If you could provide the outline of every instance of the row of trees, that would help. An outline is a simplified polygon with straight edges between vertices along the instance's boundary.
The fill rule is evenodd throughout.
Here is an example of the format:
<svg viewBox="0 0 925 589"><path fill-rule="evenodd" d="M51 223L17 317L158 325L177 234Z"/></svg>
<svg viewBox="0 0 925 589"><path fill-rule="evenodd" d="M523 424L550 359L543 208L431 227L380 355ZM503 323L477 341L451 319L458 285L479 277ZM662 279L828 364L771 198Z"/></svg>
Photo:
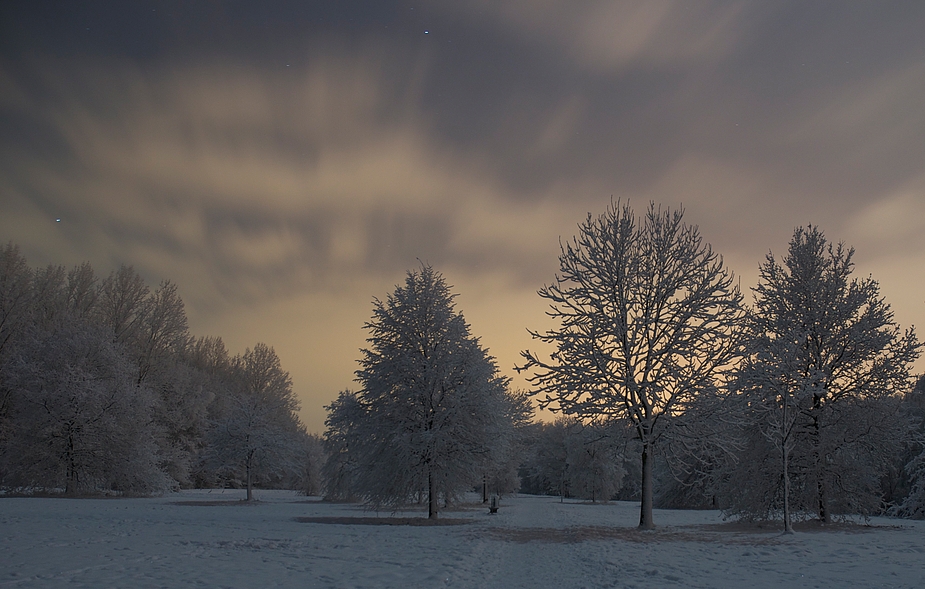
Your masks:
<svg viewBox="0 0 925 589"><path fill-rule="evenodd" d="M605 501L615 496L640 498L640 528L653 528L652 509L657 499L662 505L723 507L728 513L751 518L782 517L786 531L792 531L792 513L829 522L835 513L880 513L892 501L894 514L921 514L925 466L909 369L922 347L912 330L901 331L873 278L853 279L853 250L829 243L818 228L798 228L781 263L770 253L762 265L752 307L746 306L735 279L695 227L683 223L683 213L650 206L639 220L628 205L614 204L600 217L588 216L577 237L562 246L557 280L539 291L558 326L532 336L554 350L548 358L525 350L523 367L541 404L564 414L556 423L526 425L530 411L524 395L509 393L494 364L471 335L441 276L425 265L383 302L375 301L373 319L367 325L370 348L362 351L359 392L344 391L329 408L325 473L330 498L359 499L376 506L426 499L433 518L439 502L484 480L510 481L518 463L523 490ZM496 490L515 488L498 482Z"/></svg>
<svg viewBox="0 0 925 589"><path fill-rule="evenodd" d="M789 532L793 512L829 521L834 513L873 513L882 507L882 486L898 456L913 454L905 469L913 490L895 510L907 514L922 513L923 457L913 415L903 397L912 389L909 370L922 348L912 329L901 331L875 280L851 278L853 249L830 244L816 227L797 228L782 264L771 253L762 265L752 307L746 307L733 277L694 226L683 223L683 213L650 206L640 220L627 204L613 203L602 216L588 216L577 237L562 246L557 280L539 291L559 325L533 337L554 349L548 358L530 351L523 352L525 370L541 404L585 423L606 423L611 431L631 429L640 458L640 528L653 528L654 469L658 456L678 481L697 489L730 512L748 517L781 516Z"/></svg>
<svg viewBox="0 0 925 589"><path fill-rule="evenodd" d="M430 518L464 491L481 486L484 495L524 489L594 500L638 496L641 528L651 528L653 504L715 506L744 517L780 517L790 532L794 515L828 521L837 513L875 513L889 506L898 515L925 516L924 385L913 388L909 370L922 348L912 329L900 330L874 279L853 278L853 249L829 243L818 228L797 228L783 260L767 255L750 307L721 259L682 214L651 205L639 219L626 204L612 203L602 216L588 216L574 239L562 244L559 275L538 294L548 301L555 328L531 334L552 353L522 352L531 392L513 391L457 309L444 277L425 264L383 301L376 300L357 374L358 391L344 391L329 407L325 441L306 434L298 421L290 380L272 349L262 344L230 358L219 338L191 338L176 287L167 281L152 292L129 267L98 280L89 265L31 270L12 243L0 252L0 485L146 493L174 485L212 484L221 479L301 487L337 499L358 499L376 507L426 501ZM532 424L531 395L564 417L553 424Z"/></svg>
<svg viewBox="0 0 925 589"><path fill-rule="evenodd" d="M527 435L529 442L520 467L521 491L532 494L558 495L562 499L573 497L598 502L605 502L615 497L625 488L633 495L636 481L629 477L625 463L628 454L625 433L597 423L584 424L575 418L561 417L552 422L535 424Z"/></svg>
<svg viewBox="0 0 925 589"><path fill-rule="evenodd" d="M219 338L190 336L182 301L173 282L164 282L153 291L132 268L123 266L101 280L87 263L68 270L61 266L31 269L15 244L0 247L0 486L7 489L61 489L70 494L108 492L147 494L178 486L241 484L250 488L258 475L264 483L318 485L319 441L307 435L296 416L298 407L289 378L273 349L261 343L232 358Z"/></svg>

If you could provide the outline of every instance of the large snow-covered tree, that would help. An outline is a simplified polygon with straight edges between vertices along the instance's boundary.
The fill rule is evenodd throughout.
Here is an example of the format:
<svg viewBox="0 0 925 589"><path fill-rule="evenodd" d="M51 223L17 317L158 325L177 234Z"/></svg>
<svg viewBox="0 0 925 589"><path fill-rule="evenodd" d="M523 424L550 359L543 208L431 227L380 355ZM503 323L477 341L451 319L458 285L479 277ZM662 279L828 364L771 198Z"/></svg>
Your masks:
<svg viewBox="0 0 925 589"><path fill-rule="evenodd" d="M10 412L12 407L13 391L7 380L8 363L18 339L25 333L31 322L32 282L33 274L17 245L10 242L0 248L0 455L10 434Z"/></svg>
<svg viewBox="0 0 925 589"><path fill-rule="evenodd" d="M136 494L147 494L165 489L168 483L158 464L157 432L152 420L153 397L147 389L135 384L131 365L122 346L112 341L107 331L91 324L70 321L50 331L33 330L20 347L16 359L10 366L9 385L15 392L12 409L13 431L6 456L10 479L5 484L29 487L62 488L69 494L111 491Z"/></svg>
<svg viewBox="0 0 925 589"><path fill-rule="evenodd" d="M854 250L841 244L831 245L817 227L796 228L782 265L770 253L760 268L760 281L755 290L754 308L749 314L746 356L736 380L751 436L762 435L776 450L776 459L761 453L760 439L748 444L749 458L741 463L753 471L766 461L778 467L735 481L738 511L766 511L774 505L783 511L785 531L791 531L791 509L815 512L820 520L828 523L834 510L870 511L879 507L879 479L892 454L898 454L909 426L899 411L899 396L911 387L909 368L919 353L920 345L912 329L902 331L894 321L890 307L879 294L879 284L872 277L852 279Z"/></svg>
<svg viewBox="0 0 925 589"><path fill-rule="evenodd" d="M697 227L683 223L683 210L668 210L651 203L642 219L637 219L629 205L616 202L597 218L589 214L577 237L561 246L560 272L553 284L540 288L539 295L551 303L548 315L560 325L545 332L530 331L534 338L556 348L548 360L531 351L522 352L534 394L544 396L540 404L584 420L619 418L630 420L641 446L642 491L639 526L653 528L653 456L668 421L682 412L699 393L714 386L716 378L735 360L739 347L736 334L742 320L741 294L724 262L701 237Z"/></svg>
<svg viewBox="0 0 925 589"><path fill-rule="evenodd" d="M123 265L100 283L98 298L98 316L101 323L111 331L116 341L129 347L137 344L144 312L145 300L151 291L142 277L130 266Z"/></svg>
<svg viewBox="0 0 925 589"><path fill-rule="evenodd" d="M88 262L67 269L57 264L31 270L16 245L9 243L0 248L0 485L26 484L90 492L111 491L114 486L135 494L163 487L157 480L163 472L173 479L168 486L208 485L218 481L227 462L203 460L206 450L215 449L213 424L227 424L230 418L246 412L248 360L259 356L257 348L232 362L220 338L190 338L183 302L176 285L166 280L152 290L131 266L123 266L99 280ZM287 459L284 470L270 454L274 444L265 444L259 463L262 483L283 484L287 481L318 487L319 441L308 438L294 413L282 411L270 418L273 432L286 431L286 456L298 453L313 460L310 470ZM63 450L71 470L60 476L60 452L52 449L63 434L53 433L49 439L41 437L56 424L66 429L75 451ZM103 438L109 449L101 452L95 444ZM122 386L127 369L132 386ZM132 430L130 420L136 420L140 429ZM132 471L142 475L141 483L133 478ZM43 446L52 458L43 459ZM138 467L125 464L139 459Z"/></svg>
<svg viewBox="0 0 925 589"><path fill-rule="evenodd" d="M138 366L138 381L143 382L160 367L170 366L186 349L191 344L184 304L179 295L176 284L164 280L157 289L142 301L138 315L138 330L134 348Z"/></svg>
<svg viewBox="0 0 925 589"><path fill-rule="evenodd" d="M454 297L441 274L425 264L419 271L408 272L404 286L399 286L384 302L376 299L372 318L366 325L369 347L363 350L357 377L362 389L356 394L356 407L347 396L340 405L350 410L353 431L349 448L357 463L354 481L358 495L374 505L400 504L420 493L428 498L428 516L437 519L441 496L445 501L481 480L506 429L512 427L506 379L499 375L494 361L471 334L462 314L454 309Z"/></svg>

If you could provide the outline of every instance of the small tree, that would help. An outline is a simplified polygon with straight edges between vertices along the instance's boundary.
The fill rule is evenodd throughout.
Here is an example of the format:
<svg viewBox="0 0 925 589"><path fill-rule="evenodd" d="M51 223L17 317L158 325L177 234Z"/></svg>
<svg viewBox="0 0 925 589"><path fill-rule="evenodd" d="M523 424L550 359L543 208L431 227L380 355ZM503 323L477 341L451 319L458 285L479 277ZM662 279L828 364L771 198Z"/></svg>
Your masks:
<svg viewBox="0 0 925 589"><path fill-rule="evenodd" d="M499 400L501 405L496 410L502 414L493 433L491 452L487 455L483 470L482 498L483 503L488 502L488 494L502 495L519 491L521 484L519 471L527 443L529 427L533 422L534 409L529 394L524 391L506 391Z"/></svg>
<svg viewBox="0 0 925 589"><path fill-rule="evenodd" d="M326 457L322 473L325 484L325 499L337 501L350 501L355 499L357 471L357 453L353 443L358 440L360 428L366 421L366 411L354 392L344 390L330 405L325 406L328 416L325 422L324 446Z"/></svg>
<svg viewBox="0 0 925 589"><path fill-rule="evenodd" d="M604 214L594 218L589 214L573 241L561 246L560 273L553 284L540 289L539 295L550 302L549 315L561 325L543 333L531 331L533 337L556 348L548 362L529 350L522 353L527 363L519 369L535 371L529 379L536 395L546 395L541 404L585 420L623 418L630 421L641 444L642 482L640 528L654 528L652 513L654 452L667 422L683 411L700 392L714 386L714 381L736 357L739 345L735 333L741 322L741 294L719 256L702 239L697 228L683 223L683 210L668 211L651 204L639 225L629 205L612 204Z"/></svg>
<svg viewBox="0 0 925 589"><path fill-rule="evenodd" d="M898 472L896 478L900 479L900 486L905 495L901 501L891 507L890 514L899 516L920 519L925 519L925 375L919 375L915 386L910 392L906 394L904 399L905 413L910 416L917 426L908 442L906 451L900 459Z"/></svg>
<svg viewBox="0 0 925 589"><path fill-rule="evenodd" d="M357 462L355 484L359 495L374 505L399 504L422 492L428 499L428 518L438 518L438 496L448 500L455 494L481 480L497 441L511 425L506 394L507 380L498 375L494 361L471 334L463 316L454 309L453 296L441 275L425 264L419 272L408 272L404 287L399 287L383 302L375 300L373 318L367 325L369 348L363 350L357 377L363 388L355 395L359 406L350 414L356 423L348 447ZM343 398L345 409L350 398Z"/></svg>
<svg viewBox="0 0 925 589"><path fill-rule="evenodd" d="M311 434L303 430L299 436L300 442L296 468L287 481L288 488L297 489L309 496L316 496L324 493L324 481L322 471L326 458L322 436Z"/></svg>
<svg viewBox="0 0 925 589"><path fill-rule="evenodd" d="M208 460L220 468L236 473L243 471L248 501L253 500L252 489L257 473L276 473L293 470L293 462L299 451L301 425L296 414L299 405L291 389L291 380L288 373L281 368L280 361L273 348L259 342L253 350L247 349L243 355L232 360L233 389L227 396L226 412L217 422L208 436Z"/></svg>
<svg viewBox="0 0 925 589"><path fill-rule="evenodd" d="M830 521L834 499L840 506L867 512L879 507L879 477L908 432L908 425L899 411L898 395L910 388L909 367L919 354L920 344L911 328L902 333L889 306L879 294L879 284L872 278L852 279L854 249L829 244L818 227L797 228L781 266L770 253L760 269L760 283L755 289L755 308L749 315L747 354L736 381L752 432L761 431L777 450L779 465L776 476L751 478L747 484L760 490L752 493L737 493L739 498L776 496L765 487L779 480L785 532L791 532L791 502L796 496L799 509L814 510L822 522ZM769 508L746 502L737 508L746 512ZM748 463L756 464L762 458L754 455ZM791 488L794 477L800 488Z"/></svg>

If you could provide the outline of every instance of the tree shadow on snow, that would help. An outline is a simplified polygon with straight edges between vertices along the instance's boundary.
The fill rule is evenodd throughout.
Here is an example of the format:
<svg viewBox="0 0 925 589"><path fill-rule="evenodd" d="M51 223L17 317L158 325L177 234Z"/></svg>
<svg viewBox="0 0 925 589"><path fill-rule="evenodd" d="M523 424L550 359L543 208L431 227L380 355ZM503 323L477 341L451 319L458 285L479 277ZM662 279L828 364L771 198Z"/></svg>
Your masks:
<svg viewBox="0 0 925 589"><path fill-rule="evenodd" d="M419 517L343 517L332 516L328 517L297 517L293 520L302 523L310 523L352 525L406 526L449 526L470 524L473 520L465 519L452 519L448 518L435 520Z"/></svg>
<svg viewBox="0 0 925 589"><path fill-rule="evenodd" d="M173 505L186 506L230 506L253 505L258 505L262 503L257 500L253 500L249 501L242 499L240 500L194 500L176 501L169 503Z"/></svg>
<svg viewBox="0 0 925 589"><path fill-rule="evenodd" d="M637 528L593 526L580 526L565 528L496 528L489 530L489 534L500 540L522 543L534 542L555 543L579 543L589 541L599 541L614 540L637 543L685 542L748 545L759 545L774 544L785 541L787 537L782 535L782 524L773 522L729 522L725 523L657 528L653 530L641 530ZM797 532L863 533L886 529L904 529L897 526L876 526L846 522L823 524L812 521L793 523Z"/></svg>

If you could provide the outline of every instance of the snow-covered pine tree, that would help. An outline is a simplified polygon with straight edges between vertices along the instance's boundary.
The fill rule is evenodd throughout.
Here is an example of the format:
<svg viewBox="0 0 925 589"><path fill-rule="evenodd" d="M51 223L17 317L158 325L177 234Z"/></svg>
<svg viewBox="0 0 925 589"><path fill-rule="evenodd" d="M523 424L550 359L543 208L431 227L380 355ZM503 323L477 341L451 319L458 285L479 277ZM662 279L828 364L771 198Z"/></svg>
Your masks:
<svg viewBox="0 0 925 589"><path fill-rule="evenodd" d="M761 434L768 444L755 440L741 464L752 471L749 476L732 476L732 511L749 514L783 511L785 531L790 531L791 511L814 512L822 522L828 522L835 511L868 513L879 508L879 479L892 454L897 454L908 432L908 422L899 410L899 395L910 388L909 368L921 349L913 330L901 331L874 278L852 279L854 250L840 244L832 246L817 227L796 229L782 266L770 253L760 269L760 283L755 289L755 304L748 321L747 355L735 380L751 436Z"/></svg>
<svg viewBox="0 0 925 589"><path fill-rule="evenodd" d="M539 295L550 302L549 315L560 323L559 327L545 332L531 332L533 337L556 348L548 362L529 350L522 353L527 363L519 369L533 371L530 381L535 395L545 395L540 404L584 420L619 418L630 420L641 445L642 489L639 526L644 529L653 528L653 461L657 446L666 431L665 425L703 391L708 389L736 357L739 347L736 335L742 319L741 294L723 261L701 237L697 228L683 223L683 210L670 211L651 204L639 224L629 204L611 203L606 212L595 219L591 214L579 228L579 236L561 246L560 273L553 284L540 289Z"/></svg>
<svg viewBox="0 0 925 589"><path fill-rule="evenodd" d="M429 518L438 518L439 497L446 501L481 481L500 435L511 425L506 396L507 380L499 375L494 360L472 335L461 313L454 310L454 298L442 275L426 264L419 271L408 272L404 286L399 286L383 301L375 300L372 320L366 324L369 348L363 350L357 377L362 389L355 395L363 413L350 438L350 451L356 461L354 485L359 496L374 505L394 505L406 502L417 493L427 497Z"/></svg>

